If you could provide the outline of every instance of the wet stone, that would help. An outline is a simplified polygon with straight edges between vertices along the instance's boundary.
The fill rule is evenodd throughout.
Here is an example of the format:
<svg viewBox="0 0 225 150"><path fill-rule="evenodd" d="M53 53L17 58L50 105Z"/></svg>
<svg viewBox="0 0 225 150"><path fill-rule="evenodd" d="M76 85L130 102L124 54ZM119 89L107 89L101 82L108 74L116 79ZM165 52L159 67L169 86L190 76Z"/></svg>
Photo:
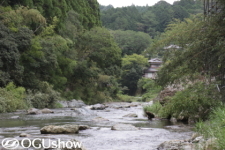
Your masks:
<svg viewBox="0 0 225 150"><path fill-rule="evenodd" d="M130 124L117 124L113 126L112 125L111 130L122 131L135 131L140 130L138 128Z"/></svg>

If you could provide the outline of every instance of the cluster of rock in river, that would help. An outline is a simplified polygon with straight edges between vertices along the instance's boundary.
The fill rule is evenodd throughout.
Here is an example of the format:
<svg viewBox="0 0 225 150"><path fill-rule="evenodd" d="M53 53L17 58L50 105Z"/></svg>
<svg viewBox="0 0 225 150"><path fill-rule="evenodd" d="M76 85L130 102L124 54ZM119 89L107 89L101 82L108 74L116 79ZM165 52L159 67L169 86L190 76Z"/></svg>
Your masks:
<svg viewBox="0 0 225 150"><path fill-rule="evenodd" d="M212 147L215 143L215 139L212 139L204 140L204 138L199 135L194 134L191 139L187 140L176 140L168 141L164 142L158 146L158 150L200 150L200 148L206 150L213 150ZM65 108L69 108L73 111L80 115L87 115L94 114L95 110L103 110L110 106L108 106L103 104L99 104L88 106L82 101L80 100L73 100L71 101L66 101L60 102L63 107ZM80 129L81 130L86 130L91 129L90 127L86 125L70 124L67 124L63 125L51 125L45 126L40 129L41 134L79 134ZM111 126L111 131L136 131L141 130L143 129L133 126L135 125L127 124L117 123ZM44 109L39 110L39 109L32 108L27 111L28 115L50 114L54 114L54 111L51 110L46 108ZM132 107L136 107L137 105L132 103L127 105L122 106L118 106L116 105L112 107L115 109L126 109ZM105 122L109 121L108 119L97 116L96 117L92 119L92 121L101 122ZM122 116L124 117L130 117L134 118L138 117L138 115L134 113L129 114ZM20 137L28 137L28 138L32 137L32 135L24 133L20 133ZM83 147L81 148L73 148L69 150L87 150ZM50 148L44 150L68 150L65 148L61 149L57 149ZM17 150L26 150L21 148ZM0 150L6 150L1 148L0 148ZM71 139L71 140L76 141L75 139Z"/></svg>

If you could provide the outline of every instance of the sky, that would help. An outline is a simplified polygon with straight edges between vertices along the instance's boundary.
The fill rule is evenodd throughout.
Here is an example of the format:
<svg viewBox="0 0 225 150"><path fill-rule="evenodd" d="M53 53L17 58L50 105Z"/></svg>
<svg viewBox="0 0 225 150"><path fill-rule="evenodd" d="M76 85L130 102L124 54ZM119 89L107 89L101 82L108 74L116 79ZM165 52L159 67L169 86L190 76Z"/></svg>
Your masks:
<svg viewBox="0 0 225 150"><path fill-rule="evenodd" d="M99 4L104 5L108 5L110 4L114 6L115 7L129 6L133 4L135 5L142 6L146 6L147 3L150 7L151 6L160 1L161 0L98 0ZM176 0L164 0L171 4L173 4L174 1L178 1Z"/></svg>
<svg viewBox="0 0 225 150"><path fill-rule="evenodd" d="M158 2L159 1L161 0L98 0L98 2L102 5L108 5L110 4L114 6L115 7L129 6L133 4L135 5L142 6L146 6L147 3L150 7L151 6ZM173 4L174 1L178 1L176 0L164 0L171 4Z"/></svg>

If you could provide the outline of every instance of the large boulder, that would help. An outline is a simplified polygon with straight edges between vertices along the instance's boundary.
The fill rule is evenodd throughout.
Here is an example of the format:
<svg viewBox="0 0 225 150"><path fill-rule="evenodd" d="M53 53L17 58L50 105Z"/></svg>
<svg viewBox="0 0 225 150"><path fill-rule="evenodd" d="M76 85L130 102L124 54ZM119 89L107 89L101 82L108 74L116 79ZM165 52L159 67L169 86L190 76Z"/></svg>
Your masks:
<svg viewBox="0 0 225 150"><path fill-rule="evenodd" d="M40 110L35 108L31 108L27 110L27 114L31 115L44 114L50 113L54 113L55 112L47 108L45 108Z"/></svg>
<svg viewBox="0 0 225 150"><path fill-rule="evenodd" d="M91 128L87 125L79 125L79 130L86 130Z"/></svg>
<svg viewBox="0 0 225 150"><path fill-rule="evenodd" d="M91 106L91 110L103 110L108 106L106 106L102 104L96 104Z"/></svg>
<svg viewBox="0 0 225 150"><path fill-rule="evenodd" d="M113 126L112 125L111 130L124 131L135 131L140 130L138 128L130 124L117 124Z"/></svg>
<svg viewBox="0 0 225 150"><path fill-rule="evenodd" d="M55 112L47 108L43 108L45 109L39 110L43 113L53 113Z"/></svg>
<svg viewBox="0 0 225 150"><path fill-rule="evenodd" d="M27 110L27 114L32 115L42 114L42 111L38 110L40 109L33 108L31 108Z"/></svg>
<svg viewBox="0 0 225 150"><path fill-rule="evenodd" d="M74 125L68 124L66 125L56 126L52 125L46 126L42 128L41 128L40 132L42 133L40 134L70 134L79 133L79 125Z"/></svg>

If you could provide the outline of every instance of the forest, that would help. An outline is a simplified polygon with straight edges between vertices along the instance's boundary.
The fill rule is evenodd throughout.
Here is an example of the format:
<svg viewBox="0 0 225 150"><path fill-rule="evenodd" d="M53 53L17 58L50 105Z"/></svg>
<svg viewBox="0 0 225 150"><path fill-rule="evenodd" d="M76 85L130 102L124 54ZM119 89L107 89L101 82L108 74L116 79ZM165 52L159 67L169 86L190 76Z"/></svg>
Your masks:
<svg viewBox="0 0 225 150"><path fill-rule="evenodd" d="M139 83L143 75L143 71L148 65L147 61L155 53L144 54L151 46L153 42L165 29L170 22L176 18L182 20L194 14L202 12L202 6L200 2L187 0L177 1L172 5L164 1L160 1L153 6L131 6L119 8L115 8L111 5L107 6L102 6L95 0L78 0L74 1L66 0L59 1L45 0L22 0L18 1L8 0L0 0L1 5L0 8L1 13L0 18L1 35L0 44L1 51L0 60L0 88L2 95L0 101L1 105L0 112L10 112L20 108L35 107L39 108L50 107L59 107L57 103L58 100L82 99L89 104L108 101L129 99L126 94L133 96L142 93L142 87Z"/></svg>
<svg viewBox="0 0 225 150"><path fill-rule="evenodd" d="M0 0L0 103L0 113L16 111L18 109L26 109L31 107L40 108L56 108L61 107L57 101L63 100L80 99L89 104L101 103L111 101L130 101L133 96L142 96L142 101L154 100L154 104L143 109L152 113L158 117L196 123L196 130L207 138L213 137L217 139L214 149L225 149L224 141L225 135L224 124L225 113L224 104L225 69L224 40L225 27L224 17L225 13L221 7L218 11L203 14L203 1L189 0L175 1L172 5L164 1L160 1L153 6L131 6L119 8L115 8L111 5L102 7L96 0L19 0ZM155 80L143 78L143 71L148 65L148 59L157 57L164 61ZM169 87L176 89L173 95L164 98L162 103L157 100L161 92ZM180 48L164 49L170 45L175 45ZM224 0L218 0L221 6L225 6Z"/></svg>

